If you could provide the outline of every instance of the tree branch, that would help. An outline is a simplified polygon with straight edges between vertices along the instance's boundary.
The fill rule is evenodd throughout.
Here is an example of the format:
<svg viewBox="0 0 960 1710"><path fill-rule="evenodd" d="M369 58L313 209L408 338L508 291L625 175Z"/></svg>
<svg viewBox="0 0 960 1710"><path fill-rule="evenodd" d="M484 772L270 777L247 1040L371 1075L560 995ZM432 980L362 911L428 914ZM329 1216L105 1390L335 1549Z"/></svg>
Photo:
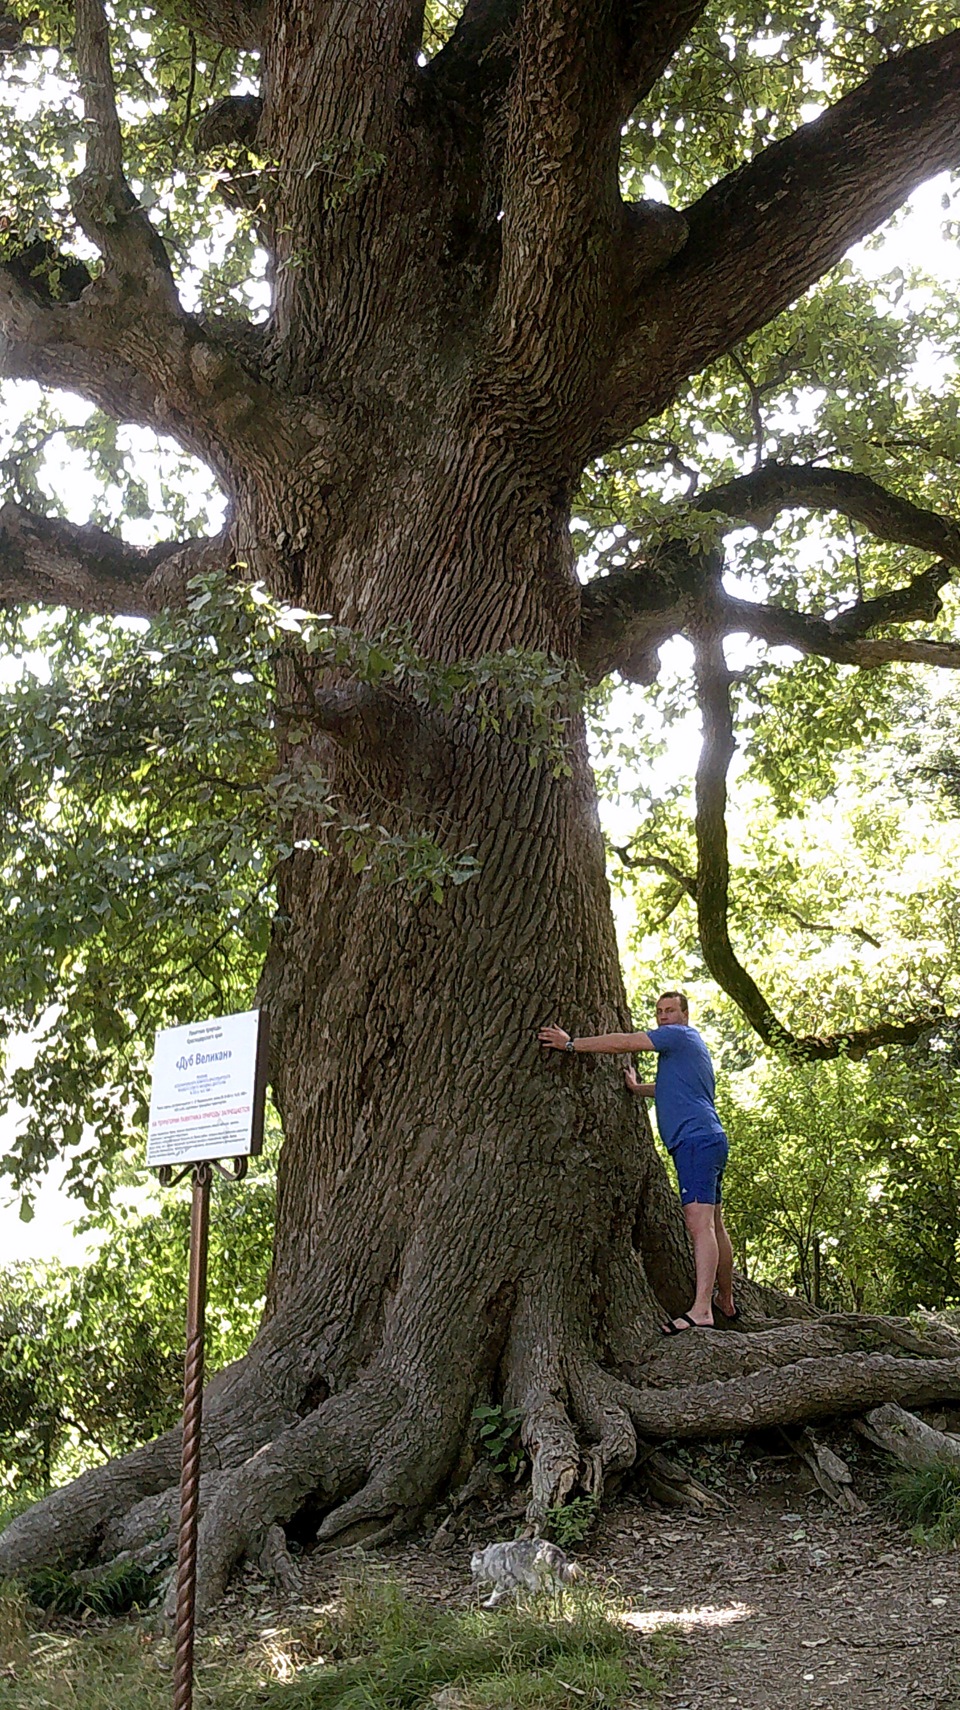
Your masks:
<svg viewBox="0 0 960 1710"><path fill-rule="evenodd" d="M633 871L654 871L662 874L669 878L695 902L697 897L697 880L666 857L651 855L636 855L624 846L613 846L613 851L626 869Z"/></svg>
<svg viewBox="0 0 960 1710"><path fill-rule="evenodd" d="M201 322L182 311L164 245L133 196L123 174L122 143L103 0L76 0L76 58L90 132L84 168L70 189L79 222L104 255L104 272L92 281L72 258L56 256L45 244L37 268L33 249L0 268L0 372L79 392L119 420L134 422L176 437L183 446L208 462L229 487L240 471L259 471L305 450L316 434L304 431L305 413L289 406L237 356L235 340L219 342Z"/></svg>
<svg viewBox="0 0 960 1710"><path fill-rule="evenodd" d="M58 302L24 279L22 267L0 265L0 374L77 392L120 421L130 421L176 438L184 447L208 463L229 489L239 469L261 472L281 459L297 459L315 439L322 424L320 406L289 404L247 365L255 356L256 338L243 339L240 323L232 323L220 338L207 323L185 314L176 302L142 289L133 275L120 283L110 271L95 279L75 301Z"/></svg>
<svg viewBox="0 0 960 1710"><path fill-rule="evenodd" d="M109 263L123 275L137 275L141 292L160 289L170 305L179 307L169 261L164 245L134 196L124 176L122 138L117 108L107 20L103 0L75 0L75 54L88 130L85 166L71 186L71 200L79 225Z"/></svg>
<svg viewBox="0 0 960 1710"><path fill-rule="evenodd" d="M960 524L897 496L866 475L809 464L782 464L770 459L753 472L717 486L698 496L691 507L700 511L720 511L765 532L783 509L795 508L837 512L865 526L876 537L932 553L952 565L960 565Z"/></svg>
<svg viewBox="0 0 960 1710"><path fill-rule="evenodd" d="M698 895L698 881L666 857L649 854L638 854L623 846L611 846L612 852L628 871L650 871L660 873L671 879L680 889L696 903ZM856 926L840 927L831 923L811 921L786 903L780 902L777 906L779 913L792 919L805 930L825 936L848 936L879 949L882 945L875 936L864 929Z"/></svg>
<svg viewBox="0 0 960 1710"><path fill-rule="evenodd" d="M317 0L287 0L269 9L270 29L264 43L263 111L258 136L274 163L270 209L275 284L274 326L283 329L283 352L275 371L286 378L296 374L298 391L317 364L334 325L339 371L347 372L352 352L344 327L352 328L359 348L369 346L369 329L394 312L401 291L411 288L408 270L418 256L419 246L389 246L398 219L407 233L411 204L421 204L428 222L437 183L425 166L429 151L414 118L421 79L416 57L422 38L423 0L354 0L352 5L317 4ZM370 264L374 251L384 265Z"/></svg>
<svg viewBox="0 0 960 1710"><path fill-rule="evenodd" d="M880 624L933 621L941 610L940 590L950 579L952 565L960 565L960 527L954 521L889 492L872 478L841 470L769 462L760 469L700 494L690 508L703 512L720 512L763 530L782 509L797 507L839 512L867 526L878 538L941 554L941 559L899 588L856 603L830 619L746 601L718 592L715 614L725 633L741 631L776 644L871 669L892 662L922 663L953 669L960 664L959 644L919 638L864 639ZM579 661L589 681L597 681L614 669L631 681L651 682L657 674L656 647L685 627L685 614L720 577L723 562L693 553L680 542L671 542L647 559L635 559L583 588Z"/></svg>
<svg viewBox="0 0 960 1710"><path fill-rule="evenodd" d="M718 581L723 571L723 553L697 555L681 542L665 542L645 557L636 557L605 576L598 577L586 584L581 591L581 631L577 664L589 683L597 682L616 669L626 680L645 684L655 681L659 670L658 646L682 629L691 605L712 581Z"/></svg>
<svg viewBox="0 0 960 1710"><path fill-rule="evenodd" d="M204 35L210 40L232 48L254 51L260 47L265 27L267 8L266 0L177 0L175 9L186 25Z"/></svg>
<svg viewBox="0 0 960 1710"><path fill-rule="evenodd" d="M28 24L35 21L35 15L28 18L21 18L14 16L4 5L0 10L0 53L15 52L22 44L24 31Z"/></svg>
<svg viewBox="0 0 960 1710"><path fill-rule="evenodd" d="M147 549L137 548L92 525L76 525L63 519L36 515L9 501L0 508L0 604L62 607L101 615L150 617L163 608L185 605L190 578L229 562L230 548L226 537L170 542Z"/></svg>
<svg viewBox="0 0 960 1710"><path fill-rule="evenodd" d="M879 1046L892 1043L913 1043L943 1018L929 1011L902 1022L893 1022L821 1036L792 1034L786 1029L735 954L729 938L729 861L726 821L726 776L735 748L730 692L731 676L725 660L720 630L712 621L701 621L694 634L697 691L703 722L703 742L696 775L696 830L698 854L697 910L700 945L707 969L733 1000L765 1043L802 1061L834 1059L842 1055L860 1057Z"/></svg>
<svg viewBox="0 0 960 1710"><path fill-rule="evenodd" d="M882 602L862 602L832 621L778 607L760 605L723 594L718 605L718 617L725 633L744 632L775 646L789 646L802 653L816 655L870 670L891 663L913 663L960 670L960 643L902 637L866 639L856 635L862 615L865 627L878 620L869 608ZM933 577L941 584L949 579L948 567L940 564L916 580L928 588ZM916 583L896 592L905 599L916 591Z"/></svg>
<svg viewBox="0 0 960 1710"><path fill-rule="evenodd" d="M960 162L960 32L956 31L885 61L851 94L717 184L687 210L689 240L673 263L649 282L637 299L633 334L625 340L610 377L604 414L591 449L595 453L615 446L673 399L680 385L787 306L835 264L850 246L887 219L921 181ZM654 328L661 361L650 361L650 338Z"/></svg>
<svg viewBox="0 0 960 1710"><path fill-rule="evenodd" d="M507 125L503 177L502 261L494 317L499 345L513 372L542 387L561 359L569 369L572 350L584 375L590 367L590 331L603 323L601 308L611 299L614 280L614 234L619 234L623 215L617 179L623 103L618 97L617 74L621 58L618 9L611 0L528 0L516 27L516 66L507 97Z"/></svg>
<svg viewBox="0 0 960 1710"><path fill-rule="evenodd" d="M436 54L425 70L425 83L442 96L462 102L467 101L475 108L491 106L506 88L515 64L515 26L523 0L468 0L456 27L440 52Z"/></svg>
<svg viewBox="0 0 960 1710"><path fill-rule="evenodd" d="M625 47L623 66L623 79L628 98L628 111L640 103L663 74L676 52L706 9L706 0L672 0L671 4L650 4L648 0L633 0L624 10L625 16L621 25Z"/></svg>

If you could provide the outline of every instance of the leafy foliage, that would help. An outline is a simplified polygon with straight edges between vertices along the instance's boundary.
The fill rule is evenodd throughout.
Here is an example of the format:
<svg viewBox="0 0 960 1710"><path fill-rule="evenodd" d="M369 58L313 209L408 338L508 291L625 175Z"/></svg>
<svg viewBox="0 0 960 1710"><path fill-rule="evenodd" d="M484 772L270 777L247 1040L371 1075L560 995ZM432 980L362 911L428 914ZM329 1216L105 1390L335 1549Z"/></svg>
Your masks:
<svg viewBox="0 0 960 1710"><path fill-rule="evenodd" d="M573 1499L565 1503L552 1506L547 1510L547 1521L551 1535L561 1547L566 1548L584 1541L595 1524L599 1514L599 1506L595 1498L587 1496Z"/></svg>
<svg viewBox="0 0 960 1710"><path fill-rule="evenodd" d="M0 1486L13 1492L41 1490L84 1467L127 1450L176 1423L182 1403L184 1337L190 1209L184 1189L140 1214L120 1201L111 1215L100 1215L109 1232L93 1258L83 1267L56 1264L8 1267L0 1272ZM210 1232L209 1291L206 1319L206 1361L211 1372L244 1354L261 1313L270 1252L274 1191L269 1154L240 1189L216 1180Z"/></svg>
<svg viewBox="0 0 960 1710"><path fill-rule="evenodd" d="M477 1422L479 1439L494 1471L514 1478L524 1466L526 1457L519 1438L521 1415L518 1410L506 1409L500 1404L482 1404L473 1410L473 1418Z"/></svg>

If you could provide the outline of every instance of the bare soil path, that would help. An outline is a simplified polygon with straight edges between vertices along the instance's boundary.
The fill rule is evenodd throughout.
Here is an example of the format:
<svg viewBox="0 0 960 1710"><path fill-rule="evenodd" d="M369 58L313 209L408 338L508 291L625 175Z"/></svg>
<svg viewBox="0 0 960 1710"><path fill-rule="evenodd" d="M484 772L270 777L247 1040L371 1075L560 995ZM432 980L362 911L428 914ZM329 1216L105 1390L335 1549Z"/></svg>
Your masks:
<svg viewBox="0 0 960 1710"><path fill-rule="evenodd" d="M916 1546L882 1504L882 1462L862 1451L850 1434L829 1439L856 1467L855 1487L867 1506L856 1515L843 1512L822 1495L797 1459L752 1449L703 1451L695 1470L712 1484L726 1506L704 1518L665 1510L644 1496L627 1494L604 1516L589 1543L575 1552L588 1575L615 1581L638 1632L673 1631L678 1647L658 1702L669 1710L877 1710L960 1710L960 1549L943 1553ZM425 1540L376 1552L375 1560L421 1594L454 1606L470 1602L469 1544L513 1535L510 1518L474 1515L465 1535L441 1553ZM331 1588L338 1571L335 1559L306 1559L307 1599Z"/></svg>

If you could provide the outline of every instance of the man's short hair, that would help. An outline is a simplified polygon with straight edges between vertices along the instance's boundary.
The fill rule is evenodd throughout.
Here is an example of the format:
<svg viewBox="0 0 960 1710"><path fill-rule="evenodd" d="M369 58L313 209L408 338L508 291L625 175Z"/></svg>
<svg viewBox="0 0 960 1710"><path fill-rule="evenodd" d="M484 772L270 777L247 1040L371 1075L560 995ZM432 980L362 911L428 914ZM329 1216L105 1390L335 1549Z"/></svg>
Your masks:
<svg viewBox="0 0 960 1710"><path fill-rule="evenodd" d="M678 990L670 990L661 993L658 1002L665 998L673 998L678 1001L682 1010L686 1016L689 1012L689 1006L686 994Z"/></svg>

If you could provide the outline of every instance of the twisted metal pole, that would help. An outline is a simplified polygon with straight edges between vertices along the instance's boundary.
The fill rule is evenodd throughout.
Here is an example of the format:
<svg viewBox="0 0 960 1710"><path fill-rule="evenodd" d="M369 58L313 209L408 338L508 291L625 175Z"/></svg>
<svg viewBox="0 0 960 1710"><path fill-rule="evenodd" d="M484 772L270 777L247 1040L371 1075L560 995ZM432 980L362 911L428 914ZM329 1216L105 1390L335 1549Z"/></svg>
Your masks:
<svg viewBox="0 0 960 1710"><path fill-rule="evenodd" d="M191 1220L182 1437L181 1493L175 1645L173 1710L191 1710L193 1697L193 1661L196 1593L196 1565L200 1468L209 1205L212 1170L210 1162L201 1162L192 1167L193 1190Z"/></svg>

